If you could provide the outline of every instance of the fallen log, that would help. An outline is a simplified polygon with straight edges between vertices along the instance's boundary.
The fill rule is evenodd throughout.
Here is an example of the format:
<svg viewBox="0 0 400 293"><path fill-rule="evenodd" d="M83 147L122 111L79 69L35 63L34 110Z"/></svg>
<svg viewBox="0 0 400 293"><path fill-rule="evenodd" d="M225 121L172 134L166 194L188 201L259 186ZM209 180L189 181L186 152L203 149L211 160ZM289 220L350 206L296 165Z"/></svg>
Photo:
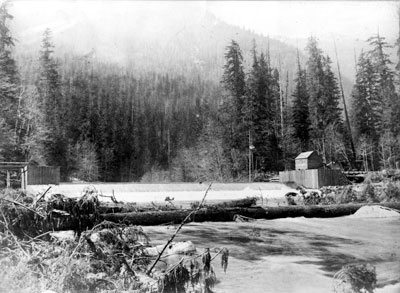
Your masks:
<svg viewBox="0 0 400 293"><path fill-rule="evenodd" d="M101 214L116 213L142 212L150 212L152 211L157 212L161 210L166 211L174 211L179 209L171 206L150 206L138 205L135 203L125 203L121 202L117 203L111 202L99 202L99 206L97 208L97 212ZM241 207L250 207L256 205L257 198L251 197L237 200L233 200L214 204L205 205L206 207L211 208L218 208ZM65 202L60 202L58 203L53 203L52 208L56 209L61 210L65 209Z"/></svg>
<svg viewBox="0 0 400 293"><path fill-rule="evenodd" d="M135 212L139 212L148 210L148 208L142 207L137 206L136 203L118 203L104 202L100 202L100 206L98 208L98 212L102 214L105 213L120 213Z"/></svg>
<svg viewBox="0 0 400 293"><path fill-rule="evenodd" d="M24 217L18 217L18 221L14 223L15 232L21 231L19 236L23 237L22 230L29 235L33 236L41 234L51 230L72 230L76 231L78 235L82 231L90 229L95 225L105 220L116 223L120 223L128 225L148 225L179 224L194 210L190 209L180 209L168 211L152 211L120 213L95 213L71 214L66 212L60 215L54 209L47 219L36 217L32 211L13 205ZM189 218L188 222L224 222L233 221L237 215L255 219L274 219L290 217L303 217L310 218L315 217L324 218L345 216L353 214L361 207L369 205L376 205L390 208L400 210L400 202L394 203L366 204L367 203L352 204L326 205L291 206L269 207L264 208L260 207L227 207L229 208L211 207L201 208ZM11 219L3 222L9 229L13 228L8 225L15 216L13 210L9 210L4 205L1 211L4 218ZM0 220L0 231L2 225Z"/></svg>
<svg viewBox="0 0 400 293"><path fill-rule="evenodd" d="M227 201L210 205L206 204L205 206L211 208L229 208L236 207L247 208L256 205L257 199L256 197L250 197L246 198L237 200Z"/></svg>
<svg viewBox="0 0 400 293"><path fill-rule="evenodd" d="M188 220L194 222L202 222L209 221L213 222L228 221L234 221L235 214L256 219L274 219L290 217L303 217L310 218L314 217L325 218L345 216L353 214L362 206L371 205L362 203L360 204L321 205L299 206L286 206L262 208L261 207L239 208L202 208ZM173 224L179 224L192 210L176 210L174 211L155 211L135 213L124 213L104 214L100 215L100 219L130 225L158 225L170 223ZM374 204L396 209L400 209L400 203L382 203L380 204Z"/></svg>
<svg viewBox="0 0 400 293"><path fill-rule="evenodd" d="M99 213L103 214L112 213L118 213L139 212L143 212L158 211L156 206L147 207L149 206L136 205L135 203L107 203L101 202L99 208ZM256 196L237 200L225 201L220 203L210 204L205 205L205 207L212 208L225 208L240 207L244 208L249 207L256 205L257 200ZM171 210L173 211L178 209L171 206L166 207L164 206L159 206L160 210L168 211Z"/></svg>

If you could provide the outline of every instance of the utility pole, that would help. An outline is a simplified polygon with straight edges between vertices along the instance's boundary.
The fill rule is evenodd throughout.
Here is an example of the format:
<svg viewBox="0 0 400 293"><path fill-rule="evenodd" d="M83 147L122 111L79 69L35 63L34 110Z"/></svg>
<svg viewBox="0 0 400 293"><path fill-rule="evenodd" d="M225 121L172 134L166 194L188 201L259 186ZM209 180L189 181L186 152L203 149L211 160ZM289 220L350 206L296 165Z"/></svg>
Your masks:
<svg viewBox="0 0 400 293"><path fill-rule="evenodd" d="M346 122L349 134L353 157L353 164L355 164L356 158L356 153L354 144L352 134L351 128L348 115L346 104L344 94L342 83L340 68L335 39L334 40L334 45L337 62L338 73L340 85L341 93L343 101L344 110L345 114Z"/></svg>
<svg viewBox="0 0 400 293"><path fill-rule="evenodd" d="M170 137L170 129L168 124L167 137L167 144L168 160L168 168L169 174L168 172L169 176L168 174L169 177L169 180L171 180L171 154Z"/></svg>
<svg viewBox="0 0 400 293"><path fill-rule="evenodd" d="M249 175L248 173L249 177L249 184L251 181L251 150L250 148L251 144L250 129L249 130L248 134L249 144L249 153L248 155L249 161L248 165L249 163Z"/></svg>
<svg viewBox="0 0 400 293"><path fill-rule="evenodd" d="M282 93L281 76L281 64L280 55L279 57L279 90L280 104L280 108L281 132L281 139L283 139L284 130L283 113L283 97Z"/></svg>
<svg viewBox="0 0 400 293"><path fill-rule="evenodd" d="M283 106L283 96L282 92L281 75L282 70L281 69L281 65L280 54L279 57L279 89L280 105L280 109L281 135L282 148L283 158L285 168L286 170L285 155L285 149L284 130L284 125Z"/></svg>
<svg viewBox="0 0 400 293"><path fill-rule="evenodd" d="M289 85L289 74L287 70L286 78L285 93L285 102L284 107L287 107L288 105L288 91L289 87L288 89Z"/></svg>
<svg viewBox="0 0 400 293"><path fill-rule="evenodd" d="M249 134L248 132L249 140L249 183L253 182L252 181L252 177L253 161L253 151L255 148L253 144L252 143L251 131L249 128Z"/></svg>

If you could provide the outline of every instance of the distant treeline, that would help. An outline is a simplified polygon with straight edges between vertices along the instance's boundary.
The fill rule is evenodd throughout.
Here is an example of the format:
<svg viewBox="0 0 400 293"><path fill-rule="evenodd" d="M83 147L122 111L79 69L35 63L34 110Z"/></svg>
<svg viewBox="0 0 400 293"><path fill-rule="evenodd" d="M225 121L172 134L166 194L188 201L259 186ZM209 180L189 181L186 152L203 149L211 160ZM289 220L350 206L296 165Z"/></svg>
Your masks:
<svg viewBox="0 0 400 293"><path fill-rule="evenodd" d="M386 51L387 45L384 38L378 35L369 39L370 50L359 56L356 79L348 111L349 122L344 114L340 82L333 72L331 59L321 51L315 38L310 38L306 51L308 59L304 67L299 60L292 66L297 68L293 93L288 93L288 75L272 65L270 51L258 52L257 43L253 42L252 60L244 60L252 66L246 71L241 49L234 39L226 46L224 73L219 82L204 79L192 71L184 76L172 73L138 72L133 68L98 62L83 58L67 57L60 61L53 56L54 47L50 30L44 31L38 66L33 65L28 57L20 58L17 65L12 55L14 44L9 28L11 18L4 3L0 9L0 160L15 161L35 161L41 164L60 166L63 180L74 178L90 181L202 181L206 180L227 181L247 180L249 170L254 181L266 174L290 168L296 155L301 151L316 150L327 164L333 161L341 163L345 168L362 168L370 170L395 167L400 158L400 102L398 84L399 63L394 70Z"/></svg>

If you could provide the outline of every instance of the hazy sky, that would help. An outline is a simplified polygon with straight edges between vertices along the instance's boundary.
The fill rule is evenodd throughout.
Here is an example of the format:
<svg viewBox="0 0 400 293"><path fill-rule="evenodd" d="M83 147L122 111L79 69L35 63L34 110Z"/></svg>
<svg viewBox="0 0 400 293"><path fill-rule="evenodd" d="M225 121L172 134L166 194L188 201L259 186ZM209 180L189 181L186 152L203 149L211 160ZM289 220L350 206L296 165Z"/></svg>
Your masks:
<svg viewBox="0 0 400 293"><path fill-rule="evenodd" d="M109 0L97 1L68 0L60 1L40 1L31 0L27 1L15 1L12 9L23 10L27 13L34 13L36 17L40 16L41 11L57 10L58 11L73 9L82 13L97 13L101 22L101 15L110 13L110 11L123 12L125 7L137 7L146 14L146 8L150 12L159 6L170 7L171 14L182 13L179 9L189 6L195 6L199 8L199 13L207 9L222 20L266 35L275 36L283 36L291 38L305 38L311 35L320 36L332 34L364 39L379 31L382 35L391 39L397 36L399 27L396 12L399 2L395 1L281 1L174 1L113 1ZM127 14L129 9L125 9Z"/></svg>
<svg viewBox="0 0 400 293"><path fill-rule="evenodd" d="M285 1L281 2L269 1L222 1L212 2L210 1L205 5L215 14L220 18L231 24L235 24L252 29L258 33L268 34L272 36L277 35L295 38L305 38L311 35L322 36L328 34L347 36L354 38L366 38L378 31L383 35L390 38L397 36L399 28L396 9L400 2L396 1Z"/></svg>

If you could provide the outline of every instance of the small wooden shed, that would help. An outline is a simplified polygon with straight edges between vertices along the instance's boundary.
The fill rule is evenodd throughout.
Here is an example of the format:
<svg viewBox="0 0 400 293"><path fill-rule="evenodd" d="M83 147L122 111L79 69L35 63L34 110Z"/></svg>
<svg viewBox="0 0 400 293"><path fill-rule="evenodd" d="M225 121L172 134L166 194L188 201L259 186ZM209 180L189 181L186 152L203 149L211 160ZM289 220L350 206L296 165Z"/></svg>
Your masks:
<svg viewBox="0 0 400 293"><path fill-rule="evenodd" d="M22 189L26 190L27 185L54 184L58 185L60 181L60 167L48 166L40 166L34 163L24 162L0 162L0 171L6 172L6 188L12 187L11 182L19 182ZM11 175L15 178L14 180Z"/></svg>
<svg viewBox="0 0 400 293"><path fill-rule="evenodd" d="M348 180L341 170L337 170L325 169L322 168L318 169L299 170L291 171L285 171L279 172L280 178L280 182L284 183L288 183L293 182L307 188L320 188L323 186L327 186L344 185L348 184Z"/></svg>
<svg viewBox="0 0 400 293"><path fill-rule="evenodd" d="M23 169L30 163L26 162L0 162L0 171L5 171L6 173L6 188L10 188L12 186L11 181L12 181L11 174L13 173L17 173L18 177L22 178L23 176ZM24 188L22 185L20 186Z"/></svg>
<svg viewBox="0 0 400 293"><path fill-rule="evenodd" d="M309 152L304 152L299 154L295 159L295 168L296 170L300 170L317 169L323 167L323 163L321 158L319 156L315 151L307 151Z"/></svg>

